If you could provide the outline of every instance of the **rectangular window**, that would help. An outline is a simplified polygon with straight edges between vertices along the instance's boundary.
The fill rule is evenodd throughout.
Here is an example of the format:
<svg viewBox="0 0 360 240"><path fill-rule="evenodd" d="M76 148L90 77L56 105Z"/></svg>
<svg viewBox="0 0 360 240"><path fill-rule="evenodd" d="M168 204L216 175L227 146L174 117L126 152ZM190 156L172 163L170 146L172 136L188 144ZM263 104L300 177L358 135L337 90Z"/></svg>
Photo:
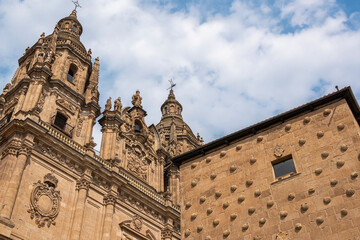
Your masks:
<svg viewBox="0 0 360 240"><path fill-rule="evenodd" d="M291 175L295 173L296 173L294 162L291 156L279 161L274 162L276 163L272 163L275 175L276 178L280 178L287 175Z"/></svg>
<svg viewBox="0 0 360 240"><path fill-rule="evenodd" d="M66 123L67 119L65 116L60 113L57 113L55 118L54 125L55 125L59 128L63 130L65 130Z"/></svg>

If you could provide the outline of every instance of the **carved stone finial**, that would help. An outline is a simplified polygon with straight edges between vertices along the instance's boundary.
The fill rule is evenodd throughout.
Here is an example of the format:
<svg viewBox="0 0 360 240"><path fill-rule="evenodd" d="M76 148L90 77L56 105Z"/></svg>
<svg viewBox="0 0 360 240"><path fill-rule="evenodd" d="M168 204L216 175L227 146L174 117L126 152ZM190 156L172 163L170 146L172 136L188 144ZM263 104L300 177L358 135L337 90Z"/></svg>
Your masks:
<svg viewBox="0 0 360 240"><path fill-rule="evenodd" d="M138 89L136 92L132 97L132 103L134 106L142 108L141 101L142 101L142 97L140 96L140 92Z"/></svg>

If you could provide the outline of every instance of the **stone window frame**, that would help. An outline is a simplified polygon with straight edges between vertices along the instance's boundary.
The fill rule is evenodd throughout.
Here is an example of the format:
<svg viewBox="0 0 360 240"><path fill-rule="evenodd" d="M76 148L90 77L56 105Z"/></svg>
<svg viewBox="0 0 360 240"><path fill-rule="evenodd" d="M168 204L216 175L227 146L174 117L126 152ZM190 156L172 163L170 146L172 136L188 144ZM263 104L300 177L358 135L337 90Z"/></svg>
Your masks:
<svg viewBox="0 0 360 240"><path fill-rule="evenodd" d="M273 175L276 181L280 181L284 179L286 179L293 176L297 175L298 173L294 158L293 157L290 153L289 155L283 157L272 161L271 162L273 173ZM275 165L283 162L290 161L288 160L292 160L292 164L293 164L294 171L290 171L282 175L278 176L275 175L277 175L275 169Z"/></svg>

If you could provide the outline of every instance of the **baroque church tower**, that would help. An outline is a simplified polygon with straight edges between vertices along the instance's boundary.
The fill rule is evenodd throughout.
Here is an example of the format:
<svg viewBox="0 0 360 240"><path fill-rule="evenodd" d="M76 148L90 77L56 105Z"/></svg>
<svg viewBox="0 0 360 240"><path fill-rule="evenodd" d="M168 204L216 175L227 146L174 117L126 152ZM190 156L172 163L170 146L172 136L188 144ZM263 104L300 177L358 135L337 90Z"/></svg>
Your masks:
<svg viewBox="0 0 360 240"><path fill-rule="evenodd" d="M100 155L96 154L92 133L95 122L101 113L98 88L99 80L99 58L92 60L91 49L87 50L80 40L83 29L74 10L69 16L60 20L50 35L42 34L38 40L31 48L27 48L10 83L6 84L0 99L0 239L52 239L67 239L170 240L181 239L180 232L179 169L171 163L170 158L202 145L201 137L195 137L188 125L181 119L182 105L176 100L172 90L161 108L162 118L159 124L148 126L145 121L146 113L141 104L142 100L139 90L133 95L132 106L123 107L119 97L113 103L110 97L99 121L102 133Z"/></svg>

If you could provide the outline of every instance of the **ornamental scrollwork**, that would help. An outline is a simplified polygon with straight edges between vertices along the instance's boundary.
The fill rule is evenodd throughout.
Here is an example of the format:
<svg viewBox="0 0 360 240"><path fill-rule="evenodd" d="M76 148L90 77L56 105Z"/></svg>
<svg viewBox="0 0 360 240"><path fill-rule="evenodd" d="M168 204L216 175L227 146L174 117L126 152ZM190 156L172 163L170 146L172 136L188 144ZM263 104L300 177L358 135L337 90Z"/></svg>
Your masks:
<svg viewBox="0 0 360 240"><path fill-rule="evenodd" d="M44 182L39 181L36 183L34 183L34 187L31 193L30 200L30 208L27 213L30 213L30 218L33 219L35 218L35 222L39 228L44 227L46 224L48 228L49 227L56 224L55 220L59 213L60 209L60 202L61 200L60 191L54 189L58 186L57 185L58 181L55 176L49 173L44 176Z"/></svg>
<svg viewBox="0 0 360 240"><path fill-rule="evenodd" d="M132 222L134 226L134 228L138 231L140 231L142 227L143 222L142 218L138 215L135 214L133 217Z"/></svg>

